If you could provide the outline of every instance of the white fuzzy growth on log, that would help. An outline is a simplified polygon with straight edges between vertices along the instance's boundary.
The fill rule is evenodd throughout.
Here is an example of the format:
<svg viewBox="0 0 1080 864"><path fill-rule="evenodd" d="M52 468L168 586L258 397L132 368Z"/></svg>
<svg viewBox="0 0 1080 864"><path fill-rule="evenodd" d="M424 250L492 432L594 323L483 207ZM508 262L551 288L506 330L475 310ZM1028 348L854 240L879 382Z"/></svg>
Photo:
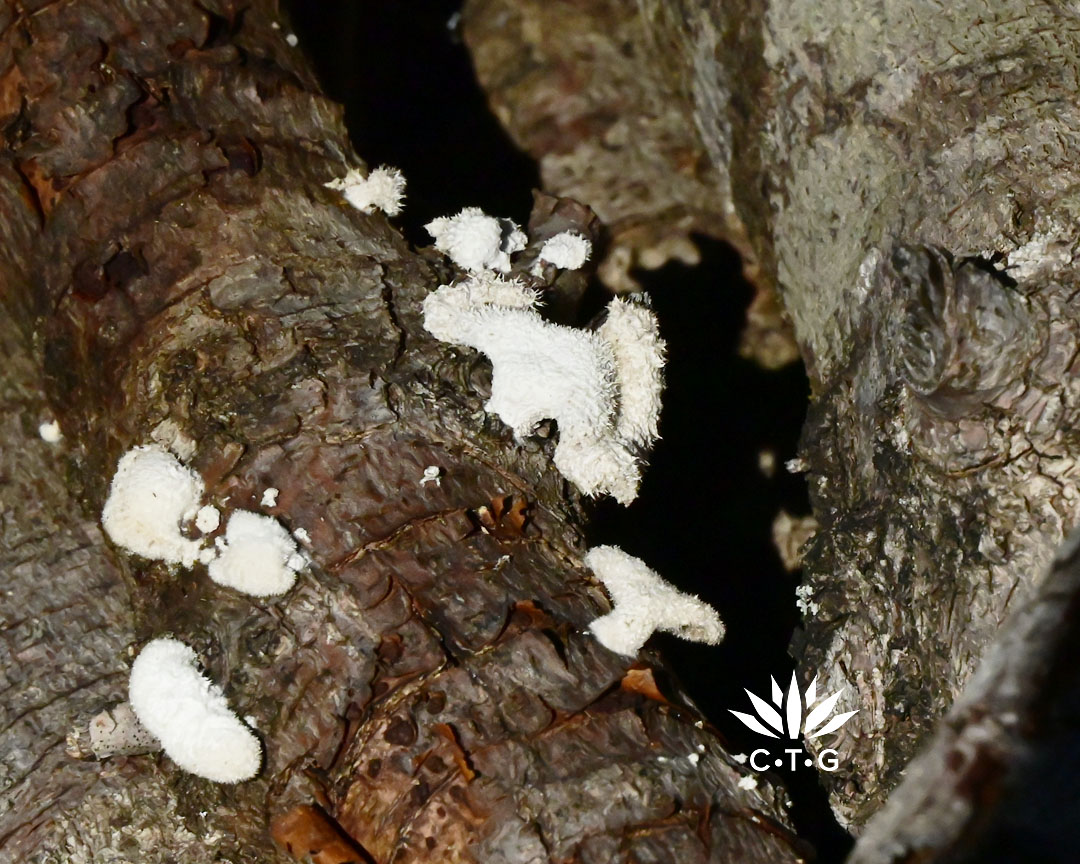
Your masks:
<svg viewBox="0 0 1080 864"><path fill-rule="evenodd" d="M482 273L463 282L442 286L424 300L425 328L440 340L481 350L493 362L492 393L485 409L498 415L519 438L532 433L540 421L553 418L558 423L559 437L554 456L555 467L586 495L610 494L626 505L636 497L641 475L640 450L656 438L664 344L657 338L655 317L649 309L614 300L609 311L614 320L606 331L614 343L599 333L562 326L546 321L536 312L537 294L515 282Z"/></svg>
<svg viewBox="0 0 1080 864"><path fill-rule="evenodd" d="M228 521L224 538L218 540L219 554L209 565L208 572L214 582L254 596L270 596L284 594L294 585L297 572L305 566L307 560L300 553L292 536L278 521L271 517L241 510L232 513Z"/></svg>
<svg viewBox="0 0 1080 864"><path fill-rule="evenodd" d="M190 567L198 557L202 543L182 536L181 526L195 517L205 487L200 476L158 445L144 445L129 450L119 461L101 517L103 529L115 543L128 551L146 558Z"/></svg>
<svg viewBox="0 0 1080 864"><path fill-rule="evenodd" d="M639 559L614 546L599 546L589 551L583 561L604 584L614 604L613 611L593 621L589 628L604 646L619 654L636 655L652 633L658 630L671 633L689 640L717 644L723 639L725 628L717 612L698 598L684 593L665 581Z"/></svg>
<svg viewBox="0 0 1080 864"><path fill-rule="evenodd" d="M561 269L572 270L580 269L591 256L591 241L576 232L564 231L549 238L542 246L538 257L538 261L545 261Z"/></svg>
<svg viewBox="0 0 1080 864"><path fill-rule="evenodd" d="M357 167L350 169L344 177L332 180L324 184L328 188L341 191L350 205L364 213L370 214L376 209L381 210L389 216L396 216L401 213L406 184L405 178L398 169L384 165L370 171L365 178Z"/></svg>
<svg viewBox="0 0 1080 864"><path fill-rule="evenodd" d="M230 709L221 690L198 671L194 650L174 639L160 638L146 645L133 663L129 683L129 701L141 724L160 741L167 755L182 769L215 782L234 783L249 779L257 774L262 760L261 746L256 736Z"/></svg>
<svg viewBox="0 0 1080 864"><path fill-rule="evenodd" d="M446 255L461 268L474 272L485 270L496 270L504 273L510 269L510 255L525 248L527 237L512 220L489 216L478 207L467 207L454 216L440 217L427 224L425 228L435 241L435 248Z"/></svg>
<svg viewBox="0 0 1080 864"><path fill-rule="evenodd" d="M38 430L40 438L47 443L54 444L58 443L63 437L59 424L56 419L39 425Z"/></svg>
<svg viewBox="0 0 1080 864"><path fill-rule="evenodd" d="M658 437L658 426L665 359L665 342L660 338L656 315L643 302L616 298L608 304L606 319L597 332L611 346L615 356L619 394L618 434L621 439L643 449L652 445Z"/></svg>

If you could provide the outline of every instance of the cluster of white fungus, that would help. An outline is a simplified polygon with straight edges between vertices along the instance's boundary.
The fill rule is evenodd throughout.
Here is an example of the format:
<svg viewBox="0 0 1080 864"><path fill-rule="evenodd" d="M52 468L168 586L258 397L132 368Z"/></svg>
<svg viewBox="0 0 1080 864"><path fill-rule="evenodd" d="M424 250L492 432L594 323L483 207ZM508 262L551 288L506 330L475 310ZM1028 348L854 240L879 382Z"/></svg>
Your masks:
<svg viewBox="0 0 1080 864"><path fill-rule="evenodd" d="M217 549L205 547L205 541L186 538L181 529L190 521L204 535L217 531L222 514L212 504L200 505L205 490L202 478L158 444L134 447L120 459L102 514L102 525L112 541L126 550L152 560L188 567L197 561L208 565L211 578L217 583L254 596L271 596L287 592L295 582L296 575L307 563L289 532L274 518L243 510L232 511L224 536L216 540ZM274 506L277 489L265 490L261 505Z"/></svg>
<svg viewBox="0 0 1080 864"><path fill-rule="evenodd" d="M454 216L440 217L424 226L435 241L435 248L447 255L459 267L474 272L489 270L507 272L510 268L510 255L525 249L527 238L518 225L509 219L492 217L476 207L467 207Z"/></svg>
<svg viewBox="0 0 1080 864"><path fill-rule="evenodd" d="M717 645L724 637L725 628L717 612L698 598L684 593L665 581L639 559L614 546L600 546L590 550L583 561L603 583L614 603L613 611L593 621L589 629L604 646L619 654L635 655L655 630L672 633L686 639Z"/></svg>
<svg viewBox="0 0 1080 864"><path fill-rule="evenodd" d="M342 192L348 203L358 210L369 214L378 209L392 217L400 214L405 191L406 181L399 169L387 166L380 166L364 176L358 168L351 168L344 177L332 180L324 184L328 188Z"/></svg>
<svg viewBox="0 0 1080 864"><path fill-rule="evenodd" d="M271 596L286 593L295 583L297 572L306 565L306 560L299 551L292 535L274 518L244 510L237 510L229 517L224 538L218 538L218 555L209 563L208 570L211 579L218 584L255 596Z"/></svg>
<svg viewBox="0 0 1080 864"><path fill-rule="evenodd" d="M533 290L489 272L480 272L457 284L441 286L424 300L424 325L437 339L477 349L487 355L493 365L492 392L485 409L498 415L519 437L532 433L540 421L553 418L558 424L559 438L554 455L555 467L586 495L609 494L626 505L636 497L641 475L641 451L655 440L660 403L664 343L659 337L655 315L644 305L616 299L608 307L608 320L596 333L547 322L537 311L538 296Z"/></svg>
<svg viewBox="0 0 1080 864"><path fill-rule="evenodd" d="M167 755L182 769L215 782L236 783L253 777L258 773L262 759L261 745L257 737L231 710L220 688L199 672L195 652L189 647L176 639L160 638L147 643L133 663L129 680L129 702L141 725L159 740Z"/></svg>

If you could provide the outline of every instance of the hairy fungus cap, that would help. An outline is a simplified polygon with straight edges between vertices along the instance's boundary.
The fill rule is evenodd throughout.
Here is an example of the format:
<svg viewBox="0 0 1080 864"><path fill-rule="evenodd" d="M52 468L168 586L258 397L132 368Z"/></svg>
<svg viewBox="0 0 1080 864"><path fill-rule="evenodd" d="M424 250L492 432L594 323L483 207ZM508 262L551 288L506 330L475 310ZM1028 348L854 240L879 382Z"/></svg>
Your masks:
<svg viewBox="0 0 1080 864"><path fill-rule="evenodd" d="M425 228L435 241L435 248L447 255L458 266L469 271L494 270L506 273L510 268L510 255L525 248L527 237L512 220L489 216L478 207L467 207L454 216L440 217L427 224Z"/></svg>
<svg viewBox="0 0 1080 864"><path fill-rule="evenodd" d="M635 655L654 631L659 630L672 633L688 640L717 644L722 640L725 628L717 612L698 598L684 593L665 581L639 559L614 546L599 546L589 551L583 561L603 583L614 603L613 611L593 621L589 628L605 647L622 655Z"/></svg>
<svg viewBox="0 0 1080 864"><path fill-rule="evenodd" d="M666 344L660 337L656 315L647 305L647 297L642 295L638 300L615 298L607 306L607 318L598 330L600 337L611 346L614 353L619 397L618 434L621 439L641 448L650 447L658 437L658 423L663 385L663 370L666 360Z"/></svg>
<svg viewBox="0 0 1080 864"><path fill-rule="evenodd" d="M202 543L185 537L181 532L181 526L196 516L204 490L203 481L197 473L181 464L176 457L157 445L143 445L130 450L119 460L101 516L102 526L113 542L130 552L147 558L190 567L198 557Z"/></svg>
<svg viewBox="0 0 1080 864"><path fill-rule="evenodd" d="M362 212L370 214L376 209L381 210L389 216L396 216L401 213L406 184L405 178L398 169L384 165L370 171L365 178L357 167L350 169L344 177L332 180L324 184L328 188L341 191L349 204Z"/></svg>
<svg viewBox="0 0 1080 864"><path fill-rule="evenodd" d="M549 238L542 246L538 257L539 261L545 261L561 269L572 270L578 269L584 265L591 255L591 242L585 237L575 232L569 231L564 231Z"/></svg>
<svg viewBox="0 0 1080 864"><path fill-rule="evenodd" d="M147 643L133 663L129 680L129 702L140 723L159 740L167 755L182 769L215 782L234 783L249 779L258 773L263 757L258 737L230 710L222 690L198 671L195 652L189 647L176 639L160 638Z"/></svg>
<svg viewBox="0 0 1080 864"><path fill-rule="evenodd" d="M625 505L636 497L641 471L640 451L655 440L660 401L663 343L658 336L655 315L646 307L615 300L609 308L609 322L597 332L558 325L543 319L537 311L537 294L517 282L482 272L456 284L442 286L424 300L424 327L440 340L481 350L493 362L492 391L486 409L498 415L520 437L532 433L539 421L555 418L560 432L554 455L555 467L586 495L610 494Z"/></svg>
<svg viewBox="0 0 1080 864"><path fill-rule="evenodd" d="M214 582L254 596L271 596L285 593L294 585L297 572L306 565L306 559L299 551L292 535L274 518L248 511L239 510L232 513L228 521L224 538L219 540L219 555L209 563L208 572Z"/></svg>

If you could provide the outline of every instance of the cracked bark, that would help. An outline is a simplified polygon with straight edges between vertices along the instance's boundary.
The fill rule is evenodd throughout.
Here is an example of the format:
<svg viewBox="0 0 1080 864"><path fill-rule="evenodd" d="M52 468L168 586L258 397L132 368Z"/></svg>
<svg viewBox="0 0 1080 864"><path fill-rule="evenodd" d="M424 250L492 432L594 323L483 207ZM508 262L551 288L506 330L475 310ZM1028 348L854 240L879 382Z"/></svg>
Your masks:
<svg viewBox="0 0 1080 864"><path fill-rule="evenodd" d="M414 253L382 217L355 212L321 184L359 162L348 146L338 107L321 96L275 2L23 2L0 5L0 212L5 379L3 668L6 684L0 855L19 861L176 860L274 861L324 848L323 860L349 853L376 861L785 861L800 856L772 786L739 789L740 769L650 653L633 662L603 649L583 628L609 605L600 586L583 567L582 513L576 497L551 467L551 441L519 443L483 409L491 371L481 357L434 342L419 325L419 300L451 274L439 257ZM215 506L258 510L264 488L281 490L271 512L291 530L306 530L314 563L284 599L256 601L213 585L202 570L172 570L109 551L95 518L119 455L149 439L188 450ZM164 633L188 642L265 742L266 764L258 780L228 788L179 773L164 757L124 756L102 763L70 760L62 746L69 728L123 697L130 648ZM36 417L43 416L36 359L66 439L62 456L35 438ZM419 483L430 464L442 468L441 483Z"/></svg>
<svg viewBox="0 0 1080 864"><path fill-rule="evenodd" d="M709 154L713 209L725 216L720 231L749 258L761 287L781 296L810 375L814 395L804 435L803 456L820 530L805 552L805 578L818 610L792 645L807 682L815 672L826 691L847 687L846 708L862 708L834 745L846 757L841 771L824 776L837 816L856 831L880 807L908 761L965 684L1011 608L1031 595L1063 537L1079 520L1077 485L1076 145L1080 121L1073 98L1080 66L1076 10L1067 4L890 2L859 10L849 4L748 0L738 3L639 0L638 4L583 3L572 33L562 32L544 3L470 0L466 23L481 75L501 116L537 158L574 166L551 185L552 192L578 185L582 201L599 209L643 184L660 189L674 169L655 160L642 173L590 187L588 153L618 126L598 111L594 126L578 126L577 161L533 134L541 116L570 117L580 104L613 105L610 69L633 65L640 94L616 116L639 110L641 136L625 145L640 153L656 152L670 137L649 132L656 106L694 120L682 127L685 148ZM521 57L513 67L484 60Z"/></svg>

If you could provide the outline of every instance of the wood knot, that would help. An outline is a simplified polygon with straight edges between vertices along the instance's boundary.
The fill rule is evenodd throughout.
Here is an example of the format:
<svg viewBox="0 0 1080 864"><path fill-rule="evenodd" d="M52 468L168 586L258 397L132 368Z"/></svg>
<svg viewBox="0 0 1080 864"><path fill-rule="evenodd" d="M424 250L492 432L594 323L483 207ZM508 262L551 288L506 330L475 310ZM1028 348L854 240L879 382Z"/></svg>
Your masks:
<svg viewBox="0 0 1080 864"><path fill-rule="evenodd" d="M934 412L954 419L971 413L1024 374L1041 343L1036 312L1007 276L982 259L968 258L955 262L948 252L934 247L900 247L893 255L892 264L901 297L906 297L902 314L894 329L898 370L909 388Z"/></svg>

